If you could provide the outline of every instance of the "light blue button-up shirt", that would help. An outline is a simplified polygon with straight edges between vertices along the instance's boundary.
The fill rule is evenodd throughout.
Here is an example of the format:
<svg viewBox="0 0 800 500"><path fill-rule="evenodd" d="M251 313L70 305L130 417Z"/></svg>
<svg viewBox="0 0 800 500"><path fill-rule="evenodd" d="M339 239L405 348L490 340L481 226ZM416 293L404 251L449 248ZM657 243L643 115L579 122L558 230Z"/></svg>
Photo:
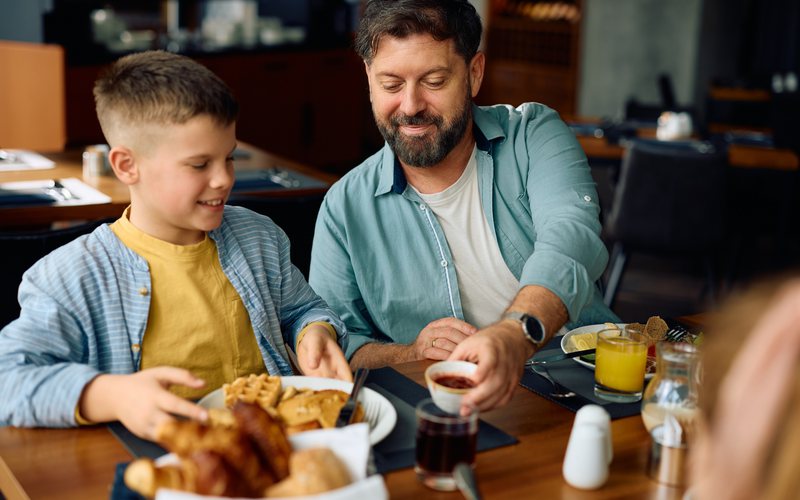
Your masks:
<svg viewBox="0 0 800 500"><path fill-rule="evenodd" d="M146 261L122 243L106 224L93 232L61 247L39 261L24 274L19 293L21 316L0 331L0 425L61 427L75 425L75 408L85 385L100 373L127 374L138 370L141 358L140 349L149 314L151 280ZM300 271L290 263L288 237L270 219L240 207L226 206L222 225L208 234L216 243L222 270L238 293L248 313L267 370L272 374L292 375L284 343L293 346L298 333L312 321L330 322L338 332L340 345L347 346L344 325L307 284ZM192 332L175 332L186 336Z"/></svg>
<svg viewBox="0 0 800 500"><path fill-rule="evenodd" d="M410 344L428 323L441 317L464 317L452 255L438 219L408 184L391 148L387 145L336 183L326 195L317 220L309 283L345 321L349 335L348 357L365 343L374 341ZM514 108L509 106L473 107L479 189L483 210L506 265L522 285L540 285L552 291L564 302L569 314L568 328L618 319L603 303L596 282L607 265L608 253L600 238L599 207L595 186L584 153L574 136L553 110L533 102Z"/></svg>

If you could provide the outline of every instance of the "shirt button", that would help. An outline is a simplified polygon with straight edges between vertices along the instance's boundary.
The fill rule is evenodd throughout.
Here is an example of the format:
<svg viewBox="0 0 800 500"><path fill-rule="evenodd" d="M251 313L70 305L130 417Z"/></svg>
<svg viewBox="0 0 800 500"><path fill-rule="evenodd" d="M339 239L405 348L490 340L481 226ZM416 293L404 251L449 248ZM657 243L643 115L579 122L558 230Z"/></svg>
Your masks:
<svg viewBox="0 0 800 500"><path fill-rule="evenodd" d="M131 350L135 353L137 353L139 352L141 348L140 344L132 344L131 346Z"/></svg>
<svg viewBox="0 0 800 500"><path fill-rule="evenodd" d="M143 296L147 296L149 292L147 288L145 287L141 287L138 292L139 292L139 294Z"/></svg>
<svg viewBox="0 0 800 500"><path fill-rule="evenodd" d="M582 198L587 202L591 202L592 200L592 198L588 195L586 195Z"/></svg>
<svg viewBox="0 0 800 500"><path fill-rule="evenodd" d="M448 262L447 261L443 259L442 261L441 259L440 265L443 267L447 267Z"/></svg>
<svg viewBox="0 0 800 500"><path fill-rule="evenodd" d="M420 210L425 211L426 209L426 205L422 204L419 205Z"/></svg>

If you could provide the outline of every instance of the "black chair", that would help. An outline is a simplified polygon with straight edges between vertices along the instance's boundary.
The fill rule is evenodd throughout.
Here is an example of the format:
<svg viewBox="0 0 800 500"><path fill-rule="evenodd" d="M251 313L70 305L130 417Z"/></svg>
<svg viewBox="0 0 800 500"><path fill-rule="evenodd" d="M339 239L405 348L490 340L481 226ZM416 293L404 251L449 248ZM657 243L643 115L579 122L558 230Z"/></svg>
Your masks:
<svg viewBox="0 0 800 500"><path fill-rule="evenodd" d="M113 222L116 218L103 219L91 221L60 229L53 229L0 232L0 245L3 249L3 284L0 288L0 328L19 316L20 311L17 294L23 273L37 261L52 251L82 235L89 233L104 223Z"/></svg>
<svg viewBox="0 0 800 500"><path fill-rule="evenodd" d="M604 298L606 304L612 308L630 253L637 252L667 256L703 258L706 268L707 288L713 302L716 286L715 257L725 234L725 203L727 160L726 152L707 143L661 143L654 141L633 141L625 152L610 212L605 219L606 238L613 246Z"/></svg>
<svg viewBox="0 0 800 500"><path fill-rule="evenodd" d="M324 195L320 193L301 196L278 196L274 197L252 196L234 196L228 200L228 204L242 206L271 218L287 235L291 244L291 259L294 265L308 278L311 255L311 250L316 220Z"/></svg>

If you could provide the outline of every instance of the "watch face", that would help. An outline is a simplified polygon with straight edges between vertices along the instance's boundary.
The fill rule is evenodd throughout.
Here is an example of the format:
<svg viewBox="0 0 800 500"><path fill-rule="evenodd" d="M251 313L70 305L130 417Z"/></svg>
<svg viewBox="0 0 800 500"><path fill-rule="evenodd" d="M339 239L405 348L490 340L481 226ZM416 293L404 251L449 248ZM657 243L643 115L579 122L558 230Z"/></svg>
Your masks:
<svg viewBox="0 0 800 500"><path fill-rule="evenodd" d="M528 334L535 343L539 344L543 342L545 337L545 333L542 325L540 321L535 317L526 315L524 318L525 329Z"/></svg>

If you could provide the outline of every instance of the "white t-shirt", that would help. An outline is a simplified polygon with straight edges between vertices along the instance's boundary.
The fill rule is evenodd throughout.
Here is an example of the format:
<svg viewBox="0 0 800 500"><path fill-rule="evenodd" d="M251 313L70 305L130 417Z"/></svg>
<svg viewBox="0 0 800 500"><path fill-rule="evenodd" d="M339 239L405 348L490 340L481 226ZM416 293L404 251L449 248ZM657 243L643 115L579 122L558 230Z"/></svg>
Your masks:
<svg viewBox="0 0 800 500"><path fill-rule="evenodd" d="M498 321L519 290L519 282L510 271L502 257L496 240L487 221L482 207L478 186L476 151L475 147L465 170L457 181L442 192L431 194L418 193L436 216L444 232L454 261L465 320L479 329Z"/></svg>

